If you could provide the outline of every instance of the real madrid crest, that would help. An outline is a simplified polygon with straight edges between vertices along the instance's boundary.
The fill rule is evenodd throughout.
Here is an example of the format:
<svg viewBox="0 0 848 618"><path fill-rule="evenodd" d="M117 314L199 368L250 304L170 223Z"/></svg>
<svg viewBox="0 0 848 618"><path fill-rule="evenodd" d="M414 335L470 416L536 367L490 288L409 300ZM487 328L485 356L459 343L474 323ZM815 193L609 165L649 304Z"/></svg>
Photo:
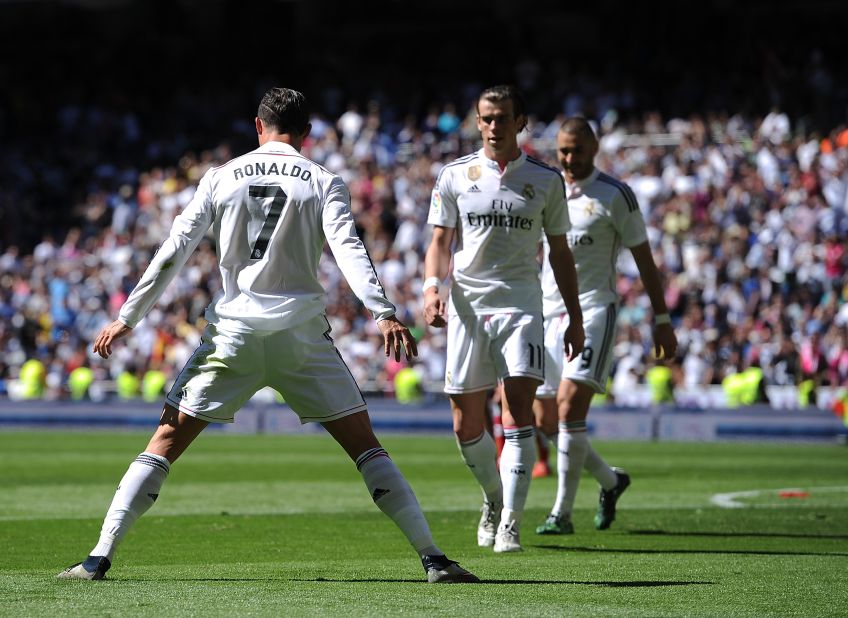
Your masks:
<svg viewBox="0 0 848 618"><path fill-rule="evenodd" d="M584 213L586 217L590 217L594 215L595 211L595 200L589 200L584 207Z"/></svg>
<svg viewBox="0 0 848 618"><path fill-rule="evenodd" d="M524 187L522 191L522 195L527 199L533 199L535 195L535 189L533 185L528 183L524 185Z"/></svg>
<svg viewBox="0 0 848 618"><path fill-rule="evenodd" d="M467 176L469 180L474 181L478 180L481 176L481 165L473 165L468 168L467 172Z"/></svg>

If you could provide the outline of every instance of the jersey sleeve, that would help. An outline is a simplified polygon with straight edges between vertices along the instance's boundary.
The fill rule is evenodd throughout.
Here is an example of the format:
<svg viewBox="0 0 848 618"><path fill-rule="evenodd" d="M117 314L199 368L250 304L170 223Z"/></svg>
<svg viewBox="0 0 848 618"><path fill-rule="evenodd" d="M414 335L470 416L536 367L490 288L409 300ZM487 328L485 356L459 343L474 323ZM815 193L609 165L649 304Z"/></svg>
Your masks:
<svg viewBox="0 0 848 618"><path fill-rule="evenodd" d="M396 314L395 306L388 300L364 245L357 234L351 210L349 193L343 181L337 176L332 178L326 192L322 212L322 226L330 248L343 275L354 293L378 321Z"/></svg>
<svg viewBox="0 0 848 618"><path fill-rule="evenodd" d="M644 220L634 193L628 185L622 183L620 190L616 192L611 205L611 216L614 227L621 237L623 245L629 249L647 241L647 233Z"/></svg>
<svg viewBox="0 0 848 618"><path fill-rule="evenodd" d="M458 220L458 208L453 190L450 183L451 174L444 167L439 175L435 186L432 192L428 218L428 224L451 228L456 228Z"/></svg>
<svg viewBox="0 0 848 618"><path fill-rule="evenodd" d="M552 179L549 185L546 195L546 202L543 217L543 226L546 235L558 236L566 233L572 228L571 224L567 204L565 184L560 174L552 173Z"/></svg>
<svg viewBox="0 0 848 618"><path fill-rule="evenodd" d="M133 329L148 313L195 249L213 222L214 218L210 170L203 176L191 201L181 214L175 218L168 237L162 244L138 283L121 308L118 316L119 320Z"/></svg>

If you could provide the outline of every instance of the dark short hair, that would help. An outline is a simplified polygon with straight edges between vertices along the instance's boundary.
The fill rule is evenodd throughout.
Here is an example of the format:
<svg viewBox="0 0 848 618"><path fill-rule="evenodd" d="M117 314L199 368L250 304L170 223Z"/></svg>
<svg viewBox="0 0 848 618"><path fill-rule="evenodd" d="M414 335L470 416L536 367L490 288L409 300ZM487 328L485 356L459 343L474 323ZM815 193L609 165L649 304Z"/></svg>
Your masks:
<svg viewBox="0 0 848 618"><path fill-rule="evenodd" d="M563 133L567 133L580 136L581 137L587 137L593 140L597 141L597 137L590 123L585 117L575 116L566 119L561 125L559 131Z"/></svg>
<svg viewBox="0 0 848 618"><path fill-rule="evenodd" d="M515 117L521 116L526 114L526 102L521 92L514 85L498 85L487 88L483 90L478 98L476 105L477 112L479 113L479 101L484 99L494 103L500 103L511 99L513 106L513 112Z"/></svg>
<svg viewBox="0 0 848 618"><path fill-rule="evenodd" d="M280 133L301 134L305 131L309 121L309 111L305 96L300 92L287 88L275 87L268 90L264 95L259 105L257 115L262 121L265 126L274 128Z"/></svg>

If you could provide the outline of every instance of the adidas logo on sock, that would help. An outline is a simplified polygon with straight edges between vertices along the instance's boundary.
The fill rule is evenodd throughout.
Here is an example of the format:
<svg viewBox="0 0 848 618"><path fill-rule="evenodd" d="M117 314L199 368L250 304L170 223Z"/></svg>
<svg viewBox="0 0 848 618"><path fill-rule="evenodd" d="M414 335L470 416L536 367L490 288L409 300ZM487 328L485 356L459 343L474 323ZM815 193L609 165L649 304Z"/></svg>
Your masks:
<svg viewBox="0 0 848 618"><path fill-rule="evenodd" d="M468 191L469 193L476 192L481 192L481 190L477 187L476 183L475 185L472 185Z"/></svg>
<svg viewBox="0 0 848 618"><path fill-rule="evenodd" d="M375 502L389 493L391 491L387 489L376 488L372 495L372 500Z"/></svg>

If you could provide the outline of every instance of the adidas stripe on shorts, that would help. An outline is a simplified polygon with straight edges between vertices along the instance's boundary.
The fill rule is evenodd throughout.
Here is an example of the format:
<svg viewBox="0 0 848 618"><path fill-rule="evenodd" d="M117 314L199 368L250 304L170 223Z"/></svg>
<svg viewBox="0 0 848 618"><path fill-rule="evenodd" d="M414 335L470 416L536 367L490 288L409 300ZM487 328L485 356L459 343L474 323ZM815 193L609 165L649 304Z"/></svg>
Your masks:
<svg viewBox="0 0 848 618"><path fill-rule="evenodd" d="M567 313L545 319L545 347L546 357L544 383L537 389L536 398L552 398L556 397L561 379L566 379L587 384L598 393L604 393L606 389L606 381L612 365L612 353L615 342L617 307L613 304L587 308L583 310L585 341L583 352L570 362L565 364L563 337L569 322Z"/></svg>

